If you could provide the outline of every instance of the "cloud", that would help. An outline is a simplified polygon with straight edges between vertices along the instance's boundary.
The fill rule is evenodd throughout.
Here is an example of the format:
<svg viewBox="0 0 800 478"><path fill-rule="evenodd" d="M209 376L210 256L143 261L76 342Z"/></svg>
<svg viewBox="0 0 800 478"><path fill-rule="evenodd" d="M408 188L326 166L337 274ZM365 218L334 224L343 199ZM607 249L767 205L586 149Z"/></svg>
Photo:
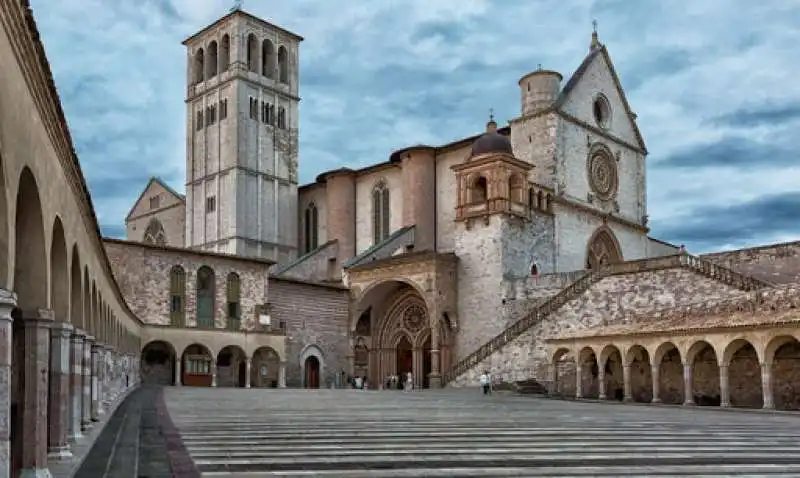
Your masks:
<svg viewBox="0 0 800 478"><path fill-rule="evenodd" d="M711 208L754 202L766 194L789 195L798 189L800 173L794 153L800 108L800 63L795 60L800 37L800 9L796 2L741 2L733 9L726 0L695 2L604 0L544 0L533 2L507 2L444 0L409 0L398 2L296 0L292 2L245 2L248 11L306 37L301 46L300 181L309 182L320 172L344 165L363 166L385 160L394 149L417 143L441 144L482 131L490 107L502 122L520 114L518 79L539 65L562 72L567 80L587 54L592 20L597 18L600 38L607 45L648 146L648 207L654 234L670 233L670 240L714 249L738 241L767 241L773 237L800 236L800 227L763 225L761 232L731 231L731 238L679 228L679 221L701 221ZM134 2L31 0L101 222L118 228L150 175L158 175L178 191L184 191L186 53L180 41L228 12L230 0L142 0Z"/></svg>
<svg viewBox="0 0 800 478"><path fill-rule="evenodd" d="M787 235L796 234L798 223L798 212L800 208L800 191L794 192L764 195L753 200L724 206L701 206L678 217L672 222L659 230L661 237L668 241L691 243L695 249L691 252L708 252L717 248L721 245L730 245L734 247L750 246L774 240Z"/></svg>

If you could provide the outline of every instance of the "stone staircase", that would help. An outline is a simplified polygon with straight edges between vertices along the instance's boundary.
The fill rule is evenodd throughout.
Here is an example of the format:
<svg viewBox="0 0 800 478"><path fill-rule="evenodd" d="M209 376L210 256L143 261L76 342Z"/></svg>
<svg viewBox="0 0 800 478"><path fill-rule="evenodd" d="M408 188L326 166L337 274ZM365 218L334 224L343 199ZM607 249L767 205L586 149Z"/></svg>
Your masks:
<svg viewBox="0 0 800 478"><path fill-rule="evenodd" d="M773 287L770 283L737 272L731 269L685 253L674 255L612 264L597 271L588 271L555 295L541 302L531 311L493 338L455 364L452 368L442 375L442 384L445 385L478 365L484 360L560 308L568 302L578 297L604 278L613 275L632 274L665 269L684 268L706 277L746 292Z"/></svg>

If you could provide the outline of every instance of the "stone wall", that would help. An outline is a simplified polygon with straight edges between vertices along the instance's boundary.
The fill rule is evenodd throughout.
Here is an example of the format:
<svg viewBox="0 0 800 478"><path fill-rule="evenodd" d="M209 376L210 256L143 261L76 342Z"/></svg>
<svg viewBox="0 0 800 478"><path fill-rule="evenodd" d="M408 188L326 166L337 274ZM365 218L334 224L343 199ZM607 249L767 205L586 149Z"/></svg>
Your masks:
<svg viewBox="0 0 800 478"><path fill-rule="evenodd" d="M314 282L331 281L341 281L341 274L338 278L333 274L336 270L335 263L338 252L338 241L334 240L321 245L318 249L300 257L296 260L284 265L275 266L271 272L272 276L279 276L301 280ZM331 261L334 261L334 267L331 266Z"/></svg>
<svg viewBox="0 0 800 478"><path fill-rule="evenodd" d="M173 266L181 266L185 272L185 317L187 326L196 326L197 270L204 265L212 268L215 274L215 326L221 328L227 324L227 277L229 273L239 274L240 290L241 327L246 330L252 330L257 322L255 305L266 303L268 262L215 254L108 239L103 240L116 279L125 298L134 313L147 324L170 325L170 272Z"/></svg>
<svg viewBox="0 0 800 478"><path fill-rule="evenodd" d="M776 284L795 283L800 282L800 242L790 242L750 248L706 254L699 257L704 259L730 268L738 272Z"/></svg>
<svg viewBox="0 0 800 478"><path fill-rule="evenodd" d="M476 384L480 372L485 369L490 370L494 376L505 381L511 381L532 378L544 381L547 377L547 361L544 340L574 330L621 322L631 315L655 314L662 310L695 303L726 299L744 295L742 291L684 268L667 269L610 276L604 278L577 297L518 337L478 365L451 382L451 386L468 386Z"/></svg>
<svg viewBox="0 0 800 478"><path fill-rule="evenodd" d="M349 291L344 287L323 285L283 278L272 277L270 281L269 298L272 320L285 323L287 336L286 369L286 382L288 387L298 387L303 385L303 361L309 354L316 355L321 365L320 386L325 387L332 380L335 373L347 369L348 340L347 329L349 314Z"/></svg>

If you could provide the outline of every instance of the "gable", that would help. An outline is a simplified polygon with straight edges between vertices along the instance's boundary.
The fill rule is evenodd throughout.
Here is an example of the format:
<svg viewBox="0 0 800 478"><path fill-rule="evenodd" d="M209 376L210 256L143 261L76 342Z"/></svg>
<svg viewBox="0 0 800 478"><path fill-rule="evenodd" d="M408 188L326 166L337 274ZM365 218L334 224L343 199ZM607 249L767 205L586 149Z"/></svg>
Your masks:
<svg viewBox="0 0 800 478"><path fill-rule="evenodd" d="M622 89L612 63L605 47L601 47L590 54L568 82L559 101L559 109L567 114L593 126L598 126L594 112L596 98L600 94L606 98L610 107L610 113L608 122L604 130L609 134L635 147L646 149L624 93Z"/></svg>
<svg viewBox="0 0 800 478"><path fill-rule="evenodd" d="M151 178L129 213L126 218L126 222L134 218L168 208L185 202L184 198L157 178ZM157 207L152 207L156 205L151 203L151 198L158 197L157 203Z"/></svg>

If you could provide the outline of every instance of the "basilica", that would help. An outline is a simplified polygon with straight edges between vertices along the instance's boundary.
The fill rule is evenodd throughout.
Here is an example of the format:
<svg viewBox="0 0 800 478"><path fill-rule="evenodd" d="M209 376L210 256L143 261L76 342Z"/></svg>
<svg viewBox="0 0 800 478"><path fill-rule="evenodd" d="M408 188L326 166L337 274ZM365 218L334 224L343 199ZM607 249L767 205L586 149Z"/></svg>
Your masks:
<svg viewBox="0 0 800 478"><path fill-rule="evenodd" d="M5 69L0 91L0 275L0 401L10 405L0 412L0 476L46 476L97 437L105 418L142 382L174 386L340 388L348 377L363 376L376 387L388 376L411 373L415 388L476 386L483 370L510 387L538 386L553 396L690 405L776 409L800 409L799 242L699 255L649 236L645 181L647 149L607 49L594 32L572 75L539 68L519 78L520 115L503 126L490 117L474 128L479 133L448 144L410 145L362 169L342 168L321 173L312 184L298 184L299 64L301 36L236 9L186 39L187 170L184 194L153 177L126 216L126 239L103 238L31 7L25 2L0 0L0 57Z"/></svg>

